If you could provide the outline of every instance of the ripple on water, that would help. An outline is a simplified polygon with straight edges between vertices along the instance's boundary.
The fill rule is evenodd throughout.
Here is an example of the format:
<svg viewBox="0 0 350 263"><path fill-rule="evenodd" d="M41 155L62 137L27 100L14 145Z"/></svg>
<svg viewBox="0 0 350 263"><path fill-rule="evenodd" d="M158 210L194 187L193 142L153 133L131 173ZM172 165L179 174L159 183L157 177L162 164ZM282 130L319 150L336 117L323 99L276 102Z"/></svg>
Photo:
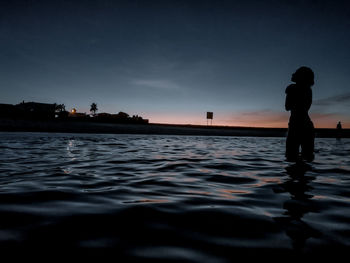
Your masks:
<svg viewBox="0 0 350 263"><path fill-rule="evenodd" d="M350 163L347 157L350 149L350 140L316 139L317 152L314 164L300 166L283 162L284 138L263 138L184 136L118 135L17 133L1 133L0 148L0 246L16 248L31 247L54 248L113 248L114 253L136 261L148 260L152 261L229 262L236 259L237 255L257 255L278 254L289 255L339 251L350 244L350 234L347 223L350 219L350 183L349 179Z"/></svg>

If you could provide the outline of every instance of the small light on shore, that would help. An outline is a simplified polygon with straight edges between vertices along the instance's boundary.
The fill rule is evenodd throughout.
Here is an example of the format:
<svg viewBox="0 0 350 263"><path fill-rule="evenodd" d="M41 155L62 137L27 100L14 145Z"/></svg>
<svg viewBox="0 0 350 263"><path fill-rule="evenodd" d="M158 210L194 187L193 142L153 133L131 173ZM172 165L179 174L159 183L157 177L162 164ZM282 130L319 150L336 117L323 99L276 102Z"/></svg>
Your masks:
<svg viewBox="0 0 350 263"><path fill-rule="evenodd" d="M71 111L72 114L75 114L76 113L76 109L74 107Z"/></svg>

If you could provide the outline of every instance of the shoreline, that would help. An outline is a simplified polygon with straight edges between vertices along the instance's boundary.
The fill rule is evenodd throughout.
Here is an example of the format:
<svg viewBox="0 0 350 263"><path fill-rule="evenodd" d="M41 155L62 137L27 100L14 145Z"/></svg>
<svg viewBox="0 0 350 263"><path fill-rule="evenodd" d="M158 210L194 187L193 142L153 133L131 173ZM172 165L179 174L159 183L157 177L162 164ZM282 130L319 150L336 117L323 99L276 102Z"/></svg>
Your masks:
<svg viewBox="0 0 350 263"><path fill-rule="evenodd" d="M156 124L152 123L148 124L129 124L107 123L82 121L58 120L45 121L31 120L0 119L0 132L36 132L69 133L125 134L143 134L166 135L186 135L209 136L241 136L264 137L286 137L287 132L287 128L266 128L244 127L218 126L190 125L164 124ZM315 128L316 137L321 138L337 138L337 129ZM350 129L343 129L342 134L342 138L350 138Z"/></svg>

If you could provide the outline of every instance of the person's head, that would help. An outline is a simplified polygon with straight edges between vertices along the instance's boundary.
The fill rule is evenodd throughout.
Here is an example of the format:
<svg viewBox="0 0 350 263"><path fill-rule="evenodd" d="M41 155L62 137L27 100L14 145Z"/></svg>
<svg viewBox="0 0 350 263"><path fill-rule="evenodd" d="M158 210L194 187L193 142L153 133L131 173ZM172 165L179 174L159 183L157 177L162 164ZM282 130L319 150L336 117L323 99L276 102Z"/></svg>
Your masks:
<svg viewBox="0 0 350 263"><path fill-rule="evenodd" d="M314 73L310 68L303 66L296 70L296 71L292 76L291 81L295 82L295 83L304 85L311 86L314 84Z"/></svg>

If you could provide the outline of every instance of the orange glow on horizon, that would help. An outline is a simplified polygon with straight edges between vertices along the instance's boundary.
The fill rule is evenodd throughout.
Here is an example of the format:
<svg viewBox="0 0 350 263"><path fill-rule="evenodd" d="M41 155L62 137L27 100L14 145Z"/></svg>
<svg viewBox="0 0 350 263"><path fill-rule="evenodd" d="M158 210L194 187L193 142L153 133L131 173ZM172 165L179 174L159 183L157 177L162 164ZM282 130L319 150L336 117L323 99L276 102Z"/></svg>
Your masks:
<svg viewBox="0 0 350 263"><path fill-rule="evenodd" d="M280 128L288 128L289 113L264 112L246 112L234 114L215 114L215 111L212 125L215 126L250 127ZM146 117L150 120L150 123L170 124L189 125L207 125L207 121L204 113L202 117L195 114L178 115L172 114L150 114ZM314 124L315 128L336 128L338 121L341 121L343 128L350 129L350 119L344 119L344 117L335 115L314 113L310 116Z"/></svg>

